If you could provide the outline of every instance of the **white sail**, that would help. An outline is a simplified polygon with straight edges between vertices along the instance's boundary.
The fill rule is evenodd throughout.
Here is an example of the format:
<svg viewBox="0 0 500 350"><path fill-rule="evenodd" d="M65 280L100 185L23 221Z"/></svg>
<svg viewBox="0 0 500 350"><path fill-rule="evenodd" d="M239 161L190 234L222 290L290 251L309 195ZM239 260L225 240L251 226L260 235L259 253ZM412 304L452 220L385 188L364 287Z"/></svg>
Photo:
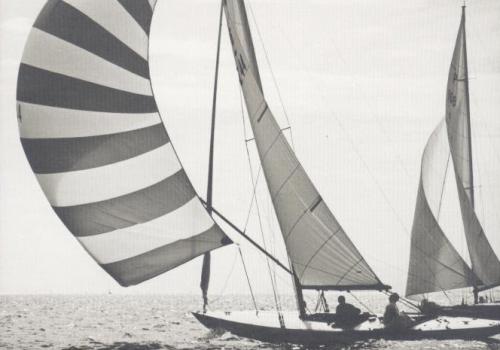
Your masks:
<svg viewBox="0 0 500 350"><path fill-rule="evenodd" d="M457 186L468 248L470 254L473 271L486 286L500 285L500 262L489 242L474 210L474 187L473 176L470 113L468 83L467 60L465 25L465 11L463 11L459 30L449 72L446 101L446 121L449 141L456 177Z"/></svg>
<svg viewBox="0 0 500 350"><path fill-rule="evenodd" d="M439 223L439 216L441 208L443 189L449 163L450 156L444 119L437 127L429 138L422 157L420 181L411 236L410 260L406 291L406 295L409 296L472 286L476 282L474 274L466 263L450 242L444 233Z"/></svg>
<svg viewBox="0 0 500 350"><path fill-rule="evenodd" d="M160 117L151 88L148 59L149 32L155 0L49 0L36 20L27 42L19 72L17 98L21 141L30 164L49 202L60 219L91 255L111 276L124 286L136 284L165 272L202 254L231 242L206 212L179 161Z"/></svg>
<svg viewBox="0 0 500 350"><path fill-rule="evenodd" d="M243 0L226 0L225 5L225 12L238 73L263 170L282 233L294 271L302 288L332 289L339 288L383 288L382 284L350 240L317 191L285 138L264 97L259 81L258 69L256 65L255 55L246 17Z"/></svg>

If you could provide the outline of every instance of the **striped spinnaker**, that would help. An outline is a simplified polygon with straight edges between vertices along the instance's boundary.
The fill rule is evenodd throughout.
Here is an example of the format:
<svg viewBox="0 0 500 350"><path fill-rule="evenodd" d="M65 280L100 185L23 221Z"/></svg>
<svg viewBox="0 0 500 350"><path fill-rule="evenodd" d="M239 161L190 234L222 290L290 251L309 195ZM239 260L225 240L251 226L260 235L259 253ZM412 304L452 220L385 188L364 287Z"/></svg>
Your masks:
<svg viewBox="0 0 500 350"><path fill-rule="evenodd" d="M36 20L28 39L19 72L17 98L18 119L22 145L35 175L53 209L65 225L99 264L123 286L133 285L161 274L202 254L231 242L205 210L179 161L160 117L151 86L148 60L149 34L155 0L49 0Z"/></svg>

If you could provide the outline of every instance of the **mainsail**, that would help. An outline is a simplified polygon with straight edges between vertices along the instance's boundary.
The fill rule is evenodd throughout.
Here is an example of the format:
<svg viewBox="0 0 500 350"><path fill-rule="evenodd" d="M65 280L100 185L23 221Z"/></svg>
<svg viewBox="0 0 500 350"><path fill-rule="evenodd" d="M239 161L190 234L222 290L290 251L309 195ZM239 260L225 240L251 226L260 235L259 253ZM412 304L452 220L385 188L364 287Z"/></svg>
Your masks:
<svg viewBox="0 0 500 350"><path fill-rule="evenodd" d="M473 286L476 280L472 271L447 238L439 224L439 216L442 202L443 186L446 178L450 155L444 122L444 119L437 127L429 138L423 154L421 165L421 174L413 225L411 235L410 261L406 291L407 296Z"/></svg>
<svg viewBox="0 0 500 350"><path fill-rule="evenodd" d="M465 24L465 7L463 7L461 21L449 73L447 89L446 110L446 122L451 153L455 170L456 180L466 238L473 270L486 287L500 284L500 262L489 242L474 210L474 190L472 156L472 142L469 99L467 58Z"/></svg>
<svg viewBox="0 0 500 350"><path fill-rule="evenodd" d="M151 86L148 59L149 33L155 0L49 0L38 17L29 36L19 72L17 97L20 134L25 153L42 189L59 218L103 269L124 286L133 285L154 277L209 251L232 243L205 210L179 161L160 117Z"/></svg>
<svg viewBox="0 0 500 350"><path fill-rule="evenodd" d="M348 237L321 197L306 173L283 134L268 105L263 94L257 65L243 0L226 0L225 5L225 12L236 65L258 151L264 174L293 269L301 288L328 289L384 289L383 285Z"/></svg>

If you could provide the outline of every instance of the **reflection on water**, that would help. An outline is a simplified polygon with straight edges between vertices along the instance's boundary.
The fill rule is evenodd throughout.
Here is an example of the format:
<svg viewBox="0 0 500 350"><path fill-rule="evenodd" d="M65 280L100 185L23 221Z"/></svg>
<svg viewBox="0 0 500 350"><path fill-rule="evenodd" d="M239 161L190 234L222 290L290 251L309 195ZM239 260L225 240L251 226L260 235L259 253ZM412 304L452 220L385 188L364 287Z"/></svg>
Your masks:
<svg viewBox="0 0 500 350"><path fill-rule="evenodd" d="M112 350L201 349L205 350L230 349L241 350L254 349L297 350L305 348L291 345L273 345L240 338L228 333L218 333L207 330L196 321L189 312L198 308L200 304L199 296L126 296L105 295L101 296L0 296L0 348L16 350L23 349L104 350ZM494 342L466 341L440 341L427 340L402 342L376 341L319 348L329 350L370 349L412 350L423 349L483 349L500 350L499 344ZM233 296L218 299L212 309L233 310L251 309L250 298L243 296ZM371 305L376 311L380 311L385 300L370 300ZM293 298L284 298L283 305L292 309L294 303ZM261 296L260 304L272 306L272 300Z"/></svg>

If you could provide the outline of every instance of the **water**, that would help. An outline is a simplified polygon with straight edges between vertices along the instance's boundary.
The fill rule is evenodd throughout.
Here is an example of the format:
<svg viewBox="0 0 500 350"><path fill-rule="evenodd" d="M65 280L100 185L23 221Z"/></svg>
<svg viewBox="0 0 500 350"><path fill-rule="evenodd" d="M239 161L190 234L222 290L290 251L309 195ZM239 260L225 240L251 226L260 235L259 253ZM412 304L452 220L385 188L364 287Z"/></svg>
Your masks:
<svg viewBox="0 0 500 350"><path fill-rule="evenodd" d="M301 348L288 345L272 345L236 337L230 334L216 334L207 330L194 319L189 312L198 308L200 304L200 296L152 296L148 295L134 296L112 295L80 296L56 296L0 296L0 348L17 350L24 349L104 350L203 349L209 350L226 349L288 349L292 350ZM427 341L396 342L380 341L342 346L332 346L325 349L402 349L406 350L429 349L485 349L500 350L499 344L476 341ZM212 309L233 310L251 309L250 297L245 296L228 296L212 302ZM259 305L271 307L273 299L266 297L258 297ZM282 301L284 308L293 307L293 299L285 297ZM368 299L369 307L380 307L380 301Z"/></svg>

